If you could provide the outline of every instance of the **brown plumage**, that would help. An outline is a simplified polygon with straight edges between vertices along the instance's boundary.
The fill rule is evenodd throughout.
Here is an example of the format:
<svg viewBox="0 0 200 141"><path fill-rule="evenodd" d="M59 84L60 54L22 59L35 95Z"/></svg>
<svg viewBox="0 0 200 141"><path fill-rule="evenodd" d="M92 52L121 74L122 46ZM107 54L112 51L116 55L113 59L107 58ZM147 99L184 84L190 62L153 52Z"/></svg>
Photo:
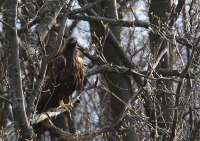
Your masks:
<svg viewBox="0 0 200 141"><path fill-rule="evenodd" d="M69 104L71 100L71 96L74 91L78 92L77 93L81 91L83 84L84 75L84 71L83 60L79 57L77 55L76 46L77 42L76 38L72 37L69 37L53 59L48 63L46 74L43 87L42 86L42 91L41 96L38 103L37 110L38 114L48 110L50 108L54 108L59 107L61 100L65 104Z"/></svg>

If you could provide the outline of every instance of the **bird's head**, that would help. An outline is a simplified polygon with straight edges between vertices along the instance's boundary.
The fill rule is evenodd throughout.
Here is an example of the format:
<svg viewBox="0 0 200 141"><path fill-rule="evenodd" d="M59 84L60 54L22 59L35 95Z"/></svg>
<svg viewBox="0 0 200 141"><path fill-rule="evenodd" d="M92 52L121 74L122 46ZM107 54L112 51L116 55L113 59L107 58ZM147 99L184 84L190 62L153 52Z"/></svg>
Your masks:
<svg viewBox="0 0 200 141"><path fill-rule="evenodd" d="M58 56L62 54L62 55L67 54L76 54L77 39L76 37L71 37L67 38L63 46L61 47L56 56Z"/></svg>
<svg viewBox="0 0 200 141"><path fill-rule="evenodd" d="M75 37L69 37L68 39L67 37L66 43L72 47L75 47L77 43L77 38Z"/></svg>

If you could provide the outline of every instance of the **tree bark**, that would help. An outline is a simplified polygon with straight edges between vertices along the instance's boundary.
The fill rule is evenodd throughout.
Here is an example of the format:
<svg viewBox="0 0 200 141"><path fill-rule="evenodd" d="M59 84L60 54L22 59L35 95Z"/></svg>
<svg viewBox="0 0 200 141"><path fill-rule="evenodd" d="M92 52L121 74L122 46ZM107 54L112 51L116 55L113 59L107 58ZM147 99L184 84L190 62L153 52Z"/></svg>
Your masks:
<svg viewBox="0 0 200 141"><path fill-rule="evenodd" d="M24 99L22 88L21 74L20 71L19 50L19 48L17 40L17 29L16 25L17 11L17 0L6 0L4 6L4 11L3 16L5 24L3 25L3 29L5 32L5 40L3 44L3 46L7 49L8 61L8 68L7 66L9 81L9 87L10 87L9 91L12 95L12 103L13 101L12 109L14 118L14 122L15 128L18 133L19 130L19 140L27 140L25 139L31 140L33 135L31 129L30 131L30 126L28 122L25 110Z"/></svg>
<svg viewBox="0 0 200 141"><path fill-rule="evenodd" d="M106 76L108 86L110 91L115 94L122 100L126 103L131 98L132 94L132 88L131 84L130 79L129 77L123 74L108 73L104 75ZM106 42L103 52L104 55L107 60L110 64L114 64L119 65L123 64L123 62L118 54L109 42ZM103 3L105 10L105 17L108 18L114 19L118 19L118 15L116 7L117 7L116 2L116 0L111 0L109 1L104 1ZM125 105L117 99L112 94L111 97L111 101L112 115L114 119L122 110ZM130 141L132 140L137 141L138 139L137 135L135 134L133 129L125 129L124 131L120 131L119 128L124 125L121 123L114 128L117 130L119 134L121 133L122 135L126 134L128 136L123 136L124 141ZM115 27L110 26L110 28L113 33L118 40L119 42L120 40L120 28L119 26L115 26ZM126 121L130 122L130 125L134 125L135 124L132 119L130 119L127 115L125 118Z"/></svg>

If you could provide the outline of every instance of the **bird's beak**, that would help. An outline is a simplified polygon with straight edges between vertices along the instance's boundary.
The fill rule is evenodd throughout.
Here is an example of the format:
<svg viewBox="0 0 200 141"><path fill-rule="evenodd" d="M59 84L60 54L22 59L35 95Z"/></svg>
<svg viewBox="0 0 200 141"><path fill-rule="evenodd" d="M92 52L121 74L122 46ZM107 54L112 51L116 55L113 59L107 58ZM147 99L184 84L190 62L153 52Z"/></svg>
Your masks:
<svg viewBox="0 0 200 141"><path fill-rule="evenodd" d="M70 42L71 43L77 43L77 40L75 39Z"/></svg>

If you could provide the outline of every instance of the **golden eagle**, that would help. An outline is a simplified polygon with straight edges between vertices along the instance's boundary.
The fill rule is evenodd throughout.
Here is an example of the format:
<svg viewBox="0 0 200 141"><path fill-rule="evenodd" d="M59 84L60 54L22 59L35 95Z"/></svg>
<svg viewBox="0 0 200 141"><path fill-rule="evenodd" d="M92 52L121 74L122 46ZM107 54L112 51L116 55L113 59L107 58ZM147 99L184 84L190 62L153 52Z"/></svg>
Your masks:
<svg viewBox="0 0 200 141"><path fill-rule="evenodd" d="M78 92L77 93L81 91L83 84L84 75L84 71L83 60L79 57L77 55L77 39L74 37L69 37L53 59L48 63L44 82L42 89L42 91L37 107L37 112L40 113L46 111L50 108L55 108L59 107L61 102L67 105L69 104L71 100L71 96L74 91ZM42 130L37 128L42 126L40 122L35 128L41 132L41 131ZM67 113L66 116L69 117L69 113Z"/></svg>

